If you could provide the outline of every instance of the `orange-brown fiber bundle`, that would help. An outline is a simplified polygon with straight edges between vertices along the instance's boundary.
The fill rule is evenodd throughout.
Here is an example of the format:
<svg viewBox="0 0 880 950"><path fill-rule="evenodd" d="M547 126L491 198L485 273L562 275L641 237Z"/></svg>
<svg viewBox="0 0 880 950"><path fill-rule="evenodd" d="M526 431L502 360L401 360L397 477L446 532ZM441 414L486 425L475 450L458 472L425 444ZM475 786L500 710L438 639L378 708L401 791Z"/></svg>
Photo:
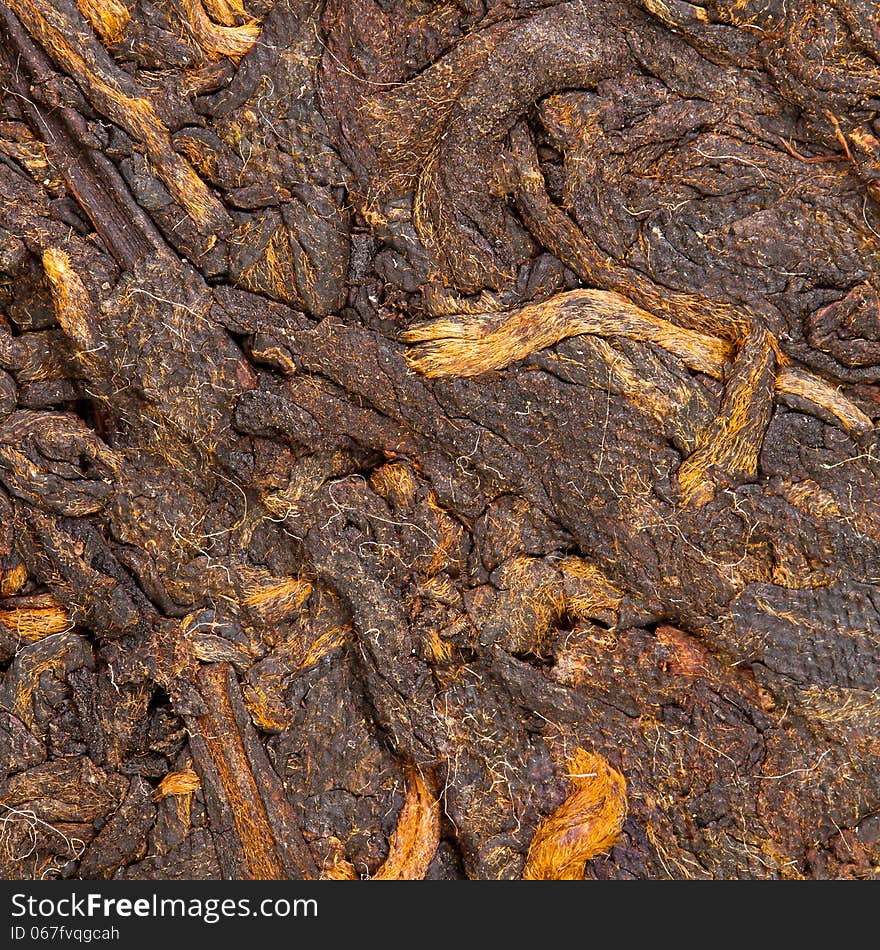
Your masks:
<svg viewBox="0 0 880 950"><path fill-rule="evenodd" d="M152 796L153 800L157 802L169 796L185 796L192 795L200 786L201 782L198 775L190 766L181 770L167 773L159 784Z"/></svg>
<svg viewBox="0 0 880 950"><path fill-rule="evenodd" d="M407 770L407 778L405 800L398 819L398 824L390 840L388 857L373 876L373 880L419 880L424 878L439 843L440 835L439 804L416 769L410 766Z"/></svg>
<svg viewBox="0 0 880 950"><path fill-rule="evenodd" d="M38 641L45 637L71 630L74 626L73 617L61 602L50 593L20 598L0 605L0 623L22 640L29 643Z"/></svg>
<svg viewBox="0 0 880 950"><path fill-rule="evenodd" d="M571 792L559 807L539 825L534 836L523 872L524 880L575 880L583 878L586 861L610 848L618 837L627 814L626 783L624 777L597 754L577 749L568 762Z"/></svg>
<svg viewBox="0 0 880 950"><path fill-rule="evenodd" d="M416 768L411 766L406 769L406 786L404 802L398 817L398 823L389 841L388 856L372 876L370 880L420 880L425 877L440 840L440 818L439 803ZM320 873L323 880L357 880L359 876L353 865L343 857L339 857Z"/></svg>

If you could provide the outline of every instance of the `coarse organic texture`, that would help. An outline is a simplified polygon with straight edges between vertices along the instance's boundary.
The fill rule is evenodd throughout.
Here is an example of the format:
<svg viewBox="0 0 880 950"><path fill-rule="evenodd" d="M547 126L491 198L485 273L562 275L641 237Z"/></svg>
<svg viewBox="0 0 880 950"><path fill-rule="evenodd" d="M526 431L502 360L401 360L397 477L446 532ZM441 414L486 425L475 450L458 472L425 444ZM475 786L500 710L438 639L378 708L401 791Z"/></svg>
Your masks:
<svg viewBox="0 0 880 950"><path fill-rule="evenodd" d="M0 874L6 877L151 880L235 878L439 879L602 878L878 878L880 870L880 70L876 6L860 0L158 0L0 0Z"/></svg>

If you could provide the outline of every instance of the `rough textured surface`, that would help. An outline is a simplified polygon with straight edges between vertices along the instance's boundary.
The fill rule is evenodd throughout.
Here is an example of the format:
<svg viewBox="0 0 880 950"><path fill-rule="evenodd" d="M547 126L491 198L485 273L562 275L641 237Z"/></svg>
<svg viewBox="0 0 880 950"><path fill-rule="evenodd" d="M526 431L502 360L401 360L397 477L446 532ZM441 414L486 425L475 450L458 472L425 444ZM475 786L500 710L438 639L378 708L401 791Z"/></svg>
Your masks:
<svg viewBox="0 0 880 950"><path fill-rule="evenodd" d="M0 0L0 871L5 877L180 878L866 878L880 875L880 281L880 47L874 5L857 0L572 0L246 0Z"/></svg>

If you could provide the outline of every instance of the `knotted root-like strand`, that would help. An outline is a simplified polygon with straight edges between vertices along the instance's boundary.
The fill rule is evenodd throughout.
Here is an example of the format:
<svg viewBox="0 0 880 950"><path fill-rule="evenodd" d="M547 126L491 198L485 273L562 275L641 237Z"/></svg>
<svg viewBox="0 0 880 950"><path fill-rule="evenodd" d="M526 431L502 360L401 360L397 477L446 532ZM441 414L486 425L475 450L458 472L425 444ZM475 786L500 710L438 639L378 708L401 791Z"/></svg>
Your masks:
<svg viewBox="0 0 880 950"><path fill-rule="evenodd" d="M605 337L621 337L657 345L679 358L690 369L723 380L736 353L735 346L726 340L680 326L649 313L614 291L579 289L558 294L548 300L509 310L438 319L415 325L403 334L404 341L415 345L404 357L414 370L427 377L470 377L501 369L537 351L574 335L589 334ZM859 436L875 428L870 418L830 384L807 371L785 365L773 338L767 333L767 345L776 356L777 369L773 385L774 394L792 397L799 407L837 423L848 433Z"/></svg>
<svg viewBox="0 0 880 950"><path fill-rule="evenodd" d="M676 476L685 503L704 504L714 493L715 480L713 470L717 468L738 478L753 478L756 474L764 432L771 416L773 405L775 354L766 330L757 326L736 358L717 414L698 436L696 449L681 465Z"/></svg>
<svg viewBox="0 0 880 950"><path fill-rule="evenodd" d="M409 365L424 376L474 376L495 369L501 369L535 351L552 345L568 337L581 334L622 337L656 344L678 356L688 367L718 378L734 353L731 344L723 340L681 327L654 316L613 291L579 289L558 294L546 301L507 311L459 320L443 319L413 327L404 334L405 342L420 344L405 357Z"/></svg>

